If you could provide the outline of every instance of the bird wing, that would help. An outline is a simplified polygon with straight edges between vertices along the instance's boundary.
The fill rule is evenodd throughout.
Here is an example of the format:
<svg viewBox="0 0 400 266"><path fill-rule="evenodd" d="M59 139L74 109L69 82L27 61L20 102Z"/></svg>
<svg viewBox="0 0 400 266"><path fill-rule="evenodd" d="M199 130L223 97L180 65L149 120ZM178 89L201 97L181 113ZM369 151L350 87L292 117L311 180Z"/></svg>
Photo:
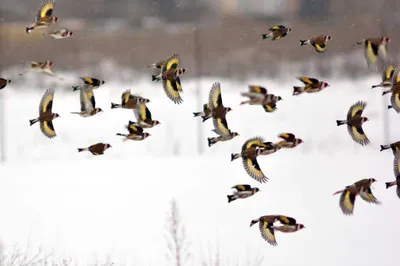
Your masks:
<svg viewBox="0 0 400 266"><path fill-rule="evenodd" d="M80 78L84 83L86 85L93 85L94 83L94 79L90 77L80 77Z"/></svg>
<svg viewBox="0 0 400 266"><path fill-rule="evenodd" d="M243 152L252 147L265 147L266 149L267 145L265 144L264 143L264 139L261 137L259 136L248 139L242 146L242 147L241 151Z"/></svg>
<svg viewBox="0 0 400 266"><path fill-rule="evenodd" d="M182 91L182 88L180 83L180 79L178 78L174 81L168 80L167 78L163 77L162 80L162 84L164 91L169 99L171 99L175 104L179 104L183 102L183 101L180 95L179 91Z"/></svg>
<svg viewBox="0 0 400 266"><path fill-rule="evenodd" d="M143 133L143 128L132 124L128 125L127 127L129 134L132 134L139 135Z"/></svg>
<svg viewBox="0 0 400 266"><path fill-rule="evenodd" d="M380 203L375 197L372 192L372 191L370 187L369 187L365 189L361 189L359 194L361 198L365 201L369 203L379 204Z"/></svg>
<svg viewBox="0 0 400 266"><path fill-rule="evenodd" d="M86 86L84 86L80 91L80 97L81 111L92 110L95 108L95 100L94 96L93 91L92 89Z"/></svg>
<svg viewBox="0 0 400 266"><path fill-rule="evenodd" d="M276 25L268 29L270 31L276 31L284 29L285 27L281 25Z"/></svg>
<svg viewBox="0 0 400 266"><path fill-rule="evenodd" d="M325 51L326 49L326 44L324 43L320 43L312 42L311 40L311 43L314 47L317 52L321 53Z"/></svg>
<svg viewBox="0 0 400 266"><path fill-rule="evenodd" d="M367 40L366 43L364 51L364 55L368 65L368 67L371 67L377 63L378 57L379 45L373 44L371 41Z"/></svg>
<svg viewBox="0 0 400 266"><path fill-rule="evenodd" d="M396 112L399 113L400 113L400 94L398 93L392 93L390 100L391 104L391 105Z"/></svg>
<svg viewBox="0 0 400 266"><path fill-rule="evenodd" d="M237 185L231 188L237 189L235 190L239 191L247 191L251 190L251 186L246 184L245 185L241 184L239 185Z"/></svg>
<svg viewBox="0 0 400 266"><path fill-rule="evenodd" d="M354 191L347 189L345 189L341 195L340 198L339 204L342 211L345 215L352 215L353 213L356 196L356 194Z"/></svg>
<svg viewBox="0 0 400 266"><path fill-rule="evenodd" d="M260 168L260 167L256 159L252 159L244 157L242 157L242 160L244 168L248 175L254 179L261 183L263 183L267 182L268 179L264 174Z"/></svg>
<svg viewBox="0 0 400 266"><path fill-rule="evenodd" d="M48 112L52 112L52 108L54 96L54 92L55 92L54 88L50 88L48 89L47 89L44 95L43 95L39 105L39 115Z"/></svg>
<svg viewBox="0 0 400 266"><path fill-rule="evenodd" d="M315 78L305 77L299 77L296 79L298 79L306 85L312 85L320 82L319 81L319 80Z"/></svg>
<svg viewBox="0 0 400 266"><path fill-rule="evenodd" d="M393 76L391 82L392 80L392 84L399 83L400 83L400 66L399 66L395 68Z"/></svg>
<svg viewBox="0 0 400 266"><path fill-rule="evenodd" d="M400 151L396 152L393 163L393 166L394 174L396 178L400 178L400 152L398 152Z"/></svg>
<svg viewBox="0 0 400 266"><path fill-rule="evenodd" d="M40 122L40 127L41 131L46 137L50 138L50 139L55 137L56 135L56 134L52 121L42 121L44 122Z"/></svg>
<svg viewBox="0 0 400 266"><path fill-rule="evenodd" d="M180 62L179 58L177 53L174 53L173 55L167 58L165 63L162 67L162 71L160 72L164 73L169 70L178 68L178 66Z"/></svg>
<svg viewBox="0 0 400 266"><path fill-rule="evenodd" d="M382 81L386 81L388 80L392 81L393 78L396 72L396 69L398 69L397 63L396 62L392 60L388 60L385 64L383 68L382 75Z"/></svg>
<svg viewBox="0 0 400 266"><path fill-rule="evenodd" d="M266 95L268 91L267 90L266 88L260 86L252 85L248 85L249 91L251 93L255 93L259 94Z"/></svg>
<svg viewBox="0 0 400 266"><path fill-rule="evenodd" d="M273 228L271 228L272 224L270 224L264 221L265 222L259 222L259 229L264 240L266 241L273 246L277 246L279 244L277 244Z"/></svg>
<svg viewBox="0 0 400 266"><path fill-rule="evenodd" d="M127 90L123 92L121 96L121 100L122 104L127 104L130 98L132 98L132 96L130 90Z"/></svg>
<svg viewBox="0 0 400 266"><path fill-rule="evenodd" d="M386 60L387 57L386 46L387 45L381 44L378 47L378 57L383 60Z"/></svg>
<svg viewBox="0 0 400 266"><path fill-rule="evenodd" d="M293 142L295 139L295 135L291 133L282 133L278 135L278 137L283 139L288 142Z"/></svg>
<svg viewBox="0 0 400 266"><path fill-rule="evenodd" d="M213 118L213 125L216 133L221 136L225 136L230 135L231 132L229 128L228 129L228 124L226 119L217 118Z"/></svg>
<svg viewBox="0 0 400 266"><path fill-rule="evenodd" d="M363 146L366 145L368 145L370 142L368 138L364 132L361 126L360 127L350 126L348 124L347 128L350 135L355 142Z"/></svg>
<svg viewBox="0 0 400 266"><path fill-rule="evenodd" d="M222 100L220 83L219 82L215 82L212 86L212 87L209 93L209 102L211 109L214 109L218 107L219 106L223 106L223 102Z"/></svg>
<svg viewBox="0 0 400 266"><path fill-rule="evenodd" d="M42 0L36 15L36 21L39 21L52 16L53 10L54 10L55 0Z"/></svg>
<svg viewBox="0 0 400 266"><path fill-rule="evenodd" d="M279 215L277 218L277 220L281 223L285 225L296 225L296 219L294 219L294 218L282 215Z"/></svg>
<svg viewBox="0 0 400 266"><path fill-rule="evenodd" d="M210 105L207 103L203 105L203 111L206 112L210 110Z"/></svg>
<svg viewBox="0 0 400 266"><path fill-rule="evenodd" d="M265 112L270 113L274 112L278 109L277 108L275 103L271 104L262 105L262 106Z"/></svg>
<svg viewBox="0 0 400 266"><path fill-rule="evenodd" d="M367 104L367 103L362 101L358 101L352 105L349 109L347 115L347 121L350 121L354 116L359 115L361 116Z"/></svg>

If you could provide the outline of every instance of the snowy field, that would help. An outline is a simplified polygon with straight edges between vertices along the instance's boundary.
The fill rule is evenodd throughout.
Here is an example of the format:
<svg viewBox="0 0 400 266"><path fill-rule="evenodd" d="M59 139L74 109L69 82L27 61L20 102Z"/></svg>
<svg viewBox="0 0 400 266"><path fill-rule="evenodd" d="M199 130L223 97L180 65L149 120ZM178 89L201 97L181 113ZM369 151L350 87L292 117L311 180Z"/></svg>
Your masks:
<svg viewBox="0 0 400 266"><path fill-rule="evenodd" d="M51 140L43 136L38 125L30 127L28 120L37 117L39 101L46 89L18 92L12 91L17 82L0 92L3 98L5 119L6 163L0 166L0 235L6 246L27 241L53 249L57 254L88 260L96 256L112 255L115 262L134 261L139 265L166 265L165 257L166 249L164 222L171 198L177 199L190 242L194 265L200 265L202 250L207 250L208 243L219 246L224 265L246 265L247 256L263 255L265 265L343 266L398 265L396 249L400 232L399 200L393 188L386 191L384 182L394 180L392 151L379 152L379 145L400 140L400 116L386 107L390 96L386 96L384 108L380 89L371 90L370 86L379 82L379 75L353 81L326 80L331 86L319 94L292 96L292 86L301 84L294 78L283 83L255 78L236 84L220 79L205 79L201 81L202 103L207 101L209 88L215 80L221 82L224 105L234 109L227 116L229 127L241 135L230 141L207 147L207 137L213 137L211 120L201 125L204 154L198 155L197 145L199 118L193 118L193 112L202 110L194 97L195 81L182 79L184 104L175 105L165 96L160 83L139 82L128 84L109 82L95 91L97 106L103 109L105 113L86 119L69 113L79 110L79 92L56 91L53 108L61 117L53 121L58 137ZM260 185L246 174L239 160L230 163L230 152L239 152L243 141L258 134L269 141L276 141L278 133L291 132L306 141L294 150L284 150L258 159L261 168L271 181ZM111 102L119 103L121 93L128 88L151 100L148 106L154 118L162 123L147 131L153 135L142 142L124 142L115 133L125 133L124 125L135 118L132 111L120 109L110 109ZM373 177L379 181L373 186L375 195L383 203L379 207L357 199L353 218L342 215L338 204L339 196L332 196L333 192L360 179ZM250 221L265 214L280 214L292 216L307 227L293 234L276 233L278 247L269 246L261 237L257 226L249 228ZM345 119L348 108L359 99L368 102L365 114L371 120L362 126L372 143L367 147L360 147L352 141L345 127L337 127L335 119ZM243 99L239 92L247 90L247 84L258 84L283 97L275 113L267 114L258 106L238 106ZM261 192L250 198L228 204L226 195L230 193L230 186L247 183L260 188ZM88 153L78 153L76 148L88 146L98 142L106 142L114 146L102 156L95 157ZM383 125L383 112L387 112L390 125L389 139L385 140Z"/></svg>

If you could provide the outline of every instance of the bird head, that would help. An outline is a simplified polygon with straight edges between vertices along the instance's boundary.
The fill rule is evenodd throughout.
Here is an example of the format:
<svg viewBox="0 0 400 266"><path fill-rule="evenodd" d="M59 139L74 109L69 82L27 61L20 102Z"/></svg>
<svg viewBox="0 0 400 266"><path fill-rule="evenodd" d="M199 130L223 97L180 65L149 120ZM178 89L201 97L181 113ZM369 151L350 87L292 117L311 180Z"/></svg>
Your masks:
<svg viewBox="0 0 400 266"><path fill-rule="evenodd" d="M113 147L109 144L105 144L104 147L106 149Z"/></svg>
<svg viewBox="0 0 400 266"><path fill-rule="evenodd" d="M96 114L104 111L100 108L95 108L95 112Z"/></svg>
<svg viewBox="0 0 400 266"><path fill-rule="evenodd" d="M229 107L226 107L225 109L226 113L230 111L231 111L233 110Z"/></svg>
<svg viewBox="0 0 400 266"><path fill-rule="evenodd" d="M327 82L323 82L322 84L322 88L325 88L330 86Z"/></svg>
<svg viewBox="0 0 400 266"><path fill-rule="evenodd" d="M102 79L101 84L105 84L105 80L104 82Z"/></svg>
<svg viewBox="0 0 400 266"><path fill-rule="evenodd" d="M8 84L12 83L12 80L8 79L7 82Z"/></svg>
<svg viewBox="0 0 400 266"><path fill-rule="evenodd" d="M388 37L382 37L381 39L381 43L384 44L388 43L392 40Z"/></svg>
<svg viewBox="0 0 400 266"><path fill-rule="evenodd" d="M300 230L306 227L302 224L297 224L296 226L296 230Z"/></svg>
<svg viewBox="0 0 400 266"><path fill-rule="evenodd" d="M377 180L373 178L369 178L369 183L371 184L375 182L377 182Z"/></svg>
<svg viewBox="0 0 400 266"><path fill-rule="evenodd" d="M153 122L153 126L160 124L161 124L158 120L154 120Z"/></svg>
<svg viewBox="0 0 400 266"><path fill-rule="evenodd" d="M149 133L144 133L143 136L144 139L152 135Z"/></svg>
<svg viewBox="0 0 400 266"><path fill-rule="evenodd" d="M55 17L51 17L53 18L51 19L53 23L57 23L59 20L59 19L56 15Z"/></svg>
<svg viewBox="0 0 400 266"><path fill-rule="evenodd" d="M73 32L71 31L67 31L67 35L70 36L74 35L73 34Z"/></svg>
<svg viewBox="0 0 400 266"><path fill-rule="evenodd" d="M297 141L298 144L304 143L304 141L302 139L298 138Z"/></svg>
<svg viewBox="0 0 400 266"><path fill-rule="evenodd" d="M239 133L235 132L232 133L233 137L240 136Z"/></svg>
<svg viewBox="0 0 400 266"><path fill-rule="evenodd" d="M58 117L60 117L60 115L56 113L53 113L53 117L52 115L53 119L54 119Z"/></svg>
<svg viewBox="0 0 400 266"><path fill-rule="evenodd" d="M252 220L250 224L250 227L259 222L259 220L257 219L253 220Z"/></svg>
<svg viewBox="0 0 400 266"><path fill-rule="evenodd" d="M253 191L256 193L260 191L260 189L256 187L257 188L253 188Z"/></svg>
<svg viewBox="0 0 400 266"><path fill-rule="evenodd" d="M276 101L280 101L284 99L280 96L275 96Z"/></svg>
<svg viewBox="0 0 400 266"><path fill-rule="evenodd" d="M325 37L325 41L329 41L333 38L331 36L327 35Z"/></svg>
<svg viewBox="0 0 400 266"><path fill-rule="evenodd" d="M287 28L287 32L291 32L293 30L291 28Z"/></svg>
<svg viewBox="0 0 400 266"><path fill-rule="evenodd" d="M52 67L53 65L53 61L46 61L45 64L46 67Z"/></svg>
<svg viewBox="0 0 400 266"><path fill-rule="evenodd" d="M186 71L186 69L184 68L178 68L176 72L176 75L179 76L183 75Z"/></svg>
<svg viewBox="0 0 400 266"><path fill-rule="evenodd" d="M362 123L369 121L370 120L366 117L362 117L361 120Z"/></svg>

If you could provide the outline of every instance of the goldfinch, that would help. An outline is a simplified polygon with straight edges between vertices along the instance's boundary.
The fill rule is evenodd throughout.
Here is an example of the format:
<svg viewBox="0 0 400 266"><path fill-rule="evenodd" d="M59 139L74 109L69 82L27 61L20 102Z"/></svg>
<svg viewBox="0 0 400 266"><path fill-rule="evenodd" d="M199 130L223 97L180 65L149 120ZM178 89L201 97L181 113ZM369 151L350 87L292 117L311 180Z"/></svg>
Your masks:
<svg viewBox="0 0 400 266"><path fill-rule="evenodd" d="M162 67L159 75L152 75L152 80L162 79L162 85L165 92L168 98L174 102L175 104L179 104L183 102L182 97L181 99L180 92L183 92L181 83L180 78L186 71L186 69L179 67L180 61L177 54L175 53L166 60Z"/></svg>
<svg viewBox="0 0 400 266"><path fill-rule="evenodd" d="M250 91L241 93L242 96L250 98L249 99L249 100L240 102L240 105L246 104L253 105L262 105L265 110L267 105L268 106L272 108L269 109L265 111L272 110L269 112L272 112L273 107L275 104L275 108L273 111L276 109L276 103L281 100L282 100L282 96L276 96L273 94L268 94L268 92L266 88L260 86L250 85L249 86L249 90Z"/></svg>
<svg viewBox="0 0 400 266"><path fill-rule="evenodd" d="M282 215L265 215L251 221L250 226L250 227L258 223L260 232L263 239L273 246L278 246L275 235L274 223L276 222L280 222L280 224L289 226L290 225L297 225L297 221L294 218Z"/></svg>
<svg viewBox="0 0 400 266"><path fill-rule="evenodd" d="M266 183L269 179L269 178L265 176L265 175L261 169L257 160L257 157L263 152L264 148L260 147L251 147L247 149L243 149L243 146L242 149L242 163L245 170L248 175L252 178L261 183Z"/></svg>
<svg viewBox="0 0 400 266"><path fill-rule="evenodd" d="M27 69L23 72L19 74L21 76L27 73L28 72L40 72L51 76L58 77L53 70L53 65L54 65L53 61L49 61L39 62L33 61L26 64L27 65ZM59 77L61 80L64 79Z"/></svg>
<svg viewBox="0 0 400 266"><path fill-rule="evenodd" d="M194 117L202 116L200 117L204 120L201 121L204 122L213 116L211 114L211 109L209 104L207 103L205 104L203 104L203 111L201 112L193 112Z"/></svg>
<svg viewBox="0 0 400 266"><path fill-rule="evenodd" d="M258 147L262 147L267 148L270 143L273 144L270 142L265 142L263 138L259 136L248 139L242 146L242 148L240 153L231 153L231 161L240 158L244 155L251 149Z"/></svg>
<svg viewBox="0 0 400 266"><path fill-rule="evenodd" d="M386 182L385 184L387 189L393 186L396 186L396 193L399 198L400 198L400 154L398 151L395 155L393 163L393 166L394 174L396 178L396 180L391 182Z"/></svg>
<svg viewBox="0 0 400 266"><path fill-rule="evenodd" d="M277 144L280 142L276 143L268 142L264 142L264 145L265 143L267 147L264 147L264 148L260 155L269 155L274 153L281 149L282 147Z"/></svg>
<svg viewBox="0 0 400 266"><path fill-rule="evenodd" d="M272 226L273 229L277 231L279 231L285 233L291 233L296 232L300 230L305 228L306 227L302 224L297 223L293 225L288 225Z"/></svg>
<svg viewBox="0 0 400 266"><path fill-rule="evenodd" d="M392 105L388 105L388 109L393 109L398 113L400 113L400 92L396 92L392 93L390 100L391 104Z"/></svg>
<svg viewBox="0 0 400 266"><path fill-rule="evenodd" d="M357 196L360 196L365 202L376 204L380 204L380 202L376 199L371 190L371 185L376 181L373 177L368 179L363 179L358 181L351 185L345 187L345 189L335 192L333 195L341 194L339 202L339 205L344 215L353 215L355 201Z"/></svg>
<svg viewBox="0 0 400 266"><path fill-rule="evenodd" d="M111 109L117 108L132 109L134 110L135 109L139 107L139 105L149 103L150 101L149 99L141 97L142 96L137 95L133 95L130 90L127 90L123 92L121 96L121 104L111 103Z"/></svg>
<svg viewBox="0 0 400 266"><path fill-rule="evenodd" d="M332 37L327 35L319 35L307 40L300 40L300 46L308 45L312 45L315 51L319 53L322 53L326 51L326 43L332 39Z"/></svg>
<svg viewBox="0 0 400 266"><path fill-rule="evenodd" d="M304 92L309 93L316 93L321 91L326 88L330 86L327 82L323 81L321 81L315 78L305 77L296 77L306 86L300 87L301 86L296 86L292 87L294 88L293 94L294 96L297 95L304 93Z"/></svg>
<svg viewBox="0 0 400 266"><path fill-rule="evenodd" d="M364 132L362 128L363 123L370 120L366 117L362 116L364 110L365 110L367 103L362 101L358 101L349 108L347 115L347 119L345 120L336 120L337 126L343 125L347 125L348 131L354 142L355 142L363 146L369 144L370 142L368 138Z"/></svg>
<svg viewBox="0 0 400 266"><path fill-rule="evenodd" d="M48 88L50 89L47 89L44 95L43 95L39 105L39 117L34 119L29 120L31 126L36 123L40 121L40 128L42 133L47 137L51 139L52 138L56 137L56 133L52 122L55 118L60 117L59 114L55 113L52 112L54 97L55 90L52 88Z"/></svg>
<svg viewBox="0 0 400 266"><path fill-rule="evenodd" d="M161 69L167 60L162 60L160 61L159 61L147 66L147 68L152 68Z"/></svg>
<svg viewBox="0 0 400 266"><path fill-rule="evenodd" d="M302 143L303 143L303 140L299 138L296 138L294 134L290 133L282 133L278 135L278 137L283 139L283 140L275 144L281 148L293 148L297 146Z"/></svg>
<svg viewBox="0 0 400 266"><path fill-rule="evenodd" d="M133 125L142 127L143 128L151 128L157 125L162 124L157 120L153 120L152 117L151 113L146 104L140 104L135 110L134 108L134 112L137 122L132 122Z"/></svg>
<svg viewBox="0 0 400 266"><path fill-rule="evenodd" d="M96 143L98 144L94 144L86 148L77 148L78 152L88 151L92 153L92 154L96 156L99 155L103 155L105 150L112 147L110 144L104 143Z"/></svg>
<svg viewBox="0 0 400 266"><path fill-rule="evenodd" d="M216 137L208 138L208 146L210 147L218 142L224 141L228 141L239 135L237 132L233 132L228 128L228 124L226 119L216 118L218 119L213 118L214 132L220 136Z"/></svg>
<svg viewBox="0 0 400 266"><path fill-rule="evenodd" d="M32 32L35 28L40 28L47 27L58 22L59 21L58 17L54 16L52 16L54 8L55 2L55 0L42 0L39 8L37 13L35 22L29 26L25 29L28 34Z"/></svg>
<svg viewBox="0 0 400 266"><path fill-rule="evenodd" d="M83 82L83 86L73 86L73 91L76 91L82 89L82 87L86 86L95 89L99 88L102 85L106 83L104 82L106 81L95 78L86 76L87 77L79 77Z"/></svg>
<svg viewBox="0 0 400 266"><path fill-rule="evenodd" d="M397 63L392 60L388 60L383 67L381 79L382 80L380 84L374 85L370 88L373 89L379 87L387 88L391 88L392 86L396 81L394 81L395 77L399 71L399 67Z"/></svg>
<svg viewBox="0 0 400 266"><path fill-rule="evenodd" d="M143 128L134 125L134 122L130 121L129 120L129 124L126 127L127 131L128 129L129 134L125 134L119 133L115 134L118 136L122 136L125 137L124 141L128 140L132 140L139 141L143 140L150 136L151 136L151 134L143 132Z"/></svg>
<svg viewBox="0 0 400 266"><path fill-rule="evenodd" d="M80 90L80 99L81 111L79 112L70 112L73 114L77 114L83 117L90 117L103 111L101 108L96 108L96 103L94 95L93 90L92 88L88 86L83 86L85 87Z"/></svg>
<svg viewBox="0 0 400 266"><path fill-rule="evenodd" d="M271 37L272 35L272 41L281 39L282 38L286 36L287 36L288 33L291 32L291 28L288 28L282 25L276 25L268 29L269 32L266 34L262 34L262 39L266 39Z"/></svg>
<svg viewBox="0 0 400 266"><path fill-rule="evenodd" d="M8 79L0 78L0 90L5 88L6 86L12 82L10 79Z"/></svg>
<svg viewBox="0 0 400 266"><path fill-rule="evenodd" d="M368 67L374 70L378 69L377 68L378 59L385 61L387 57L386 49L386 45L390 42L390 38L388 37L382 37L380 38L373 38L363 39L355 43L357 44L354 45L364 45L364 56L367 62Z"/></svg>
<svg viewBox="0 0 400 266"><path fill-rule="evenodd" d="M242 199L250 197L260 191L260 189L256 187L253 187L253 189L250 185L244 184L241 184L234 186L231 188L237 190L231 195L227 195L228 201L228 203L238 199Z"/></svg>
<svg viewBox="0 0 400 266"><path fill-rule="evenodd" d="M383 150L391 149L393 154L393 155L397 155L395 154L400 151L400 141L399 141L392 143L388 145L380 145L380 151L385 151Z"/></svg>
<svg viewBox="0 0 400 266"><path fill-rule="evenodd" d="M73 34L74 33L66 28L63 28L63 29L47 33L43 33L44 36L49 36L55 39L64 39L72 36Z"/></svg>
<svg viewBox="0 0 400 266"><path fill-rule="evenodd" d="M214 120L219 119L217 118L224 119L225 119L226 114L232 110L230 107L224 107L222 99L221 90L221 85L219 82L215 82L210 90L209 95L209 105L211 110L211 114Z"/></svg>

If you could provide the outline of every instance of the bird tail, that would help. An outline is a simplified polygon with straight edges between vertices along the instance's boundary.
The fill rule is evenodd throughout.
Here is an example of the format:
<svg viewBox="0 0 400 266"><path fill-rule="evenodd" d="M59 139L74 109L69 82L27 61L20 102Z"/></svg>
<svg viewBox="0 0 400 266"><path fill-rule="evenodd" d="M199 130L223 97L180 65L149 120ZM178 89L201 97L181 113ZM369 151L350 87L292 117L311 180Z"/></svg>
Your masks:
<svg viewBox="0 0 400 266"><path fill-rule="evenodd" d="M160 76L161 75L152 75L152 81L159 81L161 79Z"/></svg>
<svg viewBox="0 0 400 266"><path fill-rule="evenodd" d="M390 93L390 90L387 90L382 92L382 96L388 93Z"/></svg>
<svg viewBox="0 0 400 266"><path fill-rule="evenodd" d="M343 190L338 190L340 191L336 191L336 192L332 194L335 195L339 194L343 192Z"/></svg>
<svg viewBox="0 0 400 266"><path fill-rule="evenodd" d="M380 151L381 151L385 150L390 149L390 145L380 145Z"/></svg>
<svg viewBox="0 0 400 266"><path fill-rule="evenodd" d="M390 109L394 107L392 105L388 105L387 108Z"/></svg>
<svg viewBox="0 0 400 266"><path fill-rule="evenodd" d="M82 88L79 86L72 86L74 92L75 91L79 90Z"/></svg>
<svg viewBox="0 0 400 266"><path fill-rule="evenodd" d="M336 120L337 126L343 125L348 123L346 122L348 121L343 120Z"/></svg>
<svg viewBox="0 0 400 266"><path fill-rule="evenodd" d="M88 148L78 148L78 150L77 148L78 152L88 151Z"/></svg>
<svg viewBox="0 0 400 266"><path fill-rule="evenodd" d="M31 26L26 27L26 33L28 34L32 32L35 28L35 26L33 25L29 25Z"/></svg>
<svg viewBox="0 0 400 266"><path fill-rule="evenodd" d="M240 154L238 153L231 153L231 161L232 161L236 159L240 158Z"/></svg>
<svg viewBox="0 0 400 266"><path fill-rule="evenodd" d="M29 120L30 124L30 126L31 126L36 123L39 122L39 119L35 118L37 119L33 119Z"/></svg>
<svg viewBox="0 0 400 266"><path fill-rule="evenodd" d="M157 68L157 66L154 62L153 64L147 66L147 68Z"/></svg>
<svg viewBox="0 0 400 266"><path fill-rule="evenodd" d="M237 199L234 195L227 195L228 200L228 204L229 203Z"/></svg>
<svg viewBox="0 0 400 266"><path fill-rule="evenodd" d="M239 104L242 105L249 103L251 101L243 101Z"/></svg>
<svg viewBox="0 0 400 266"><path fill-rule="evenodd" d="M262 39L266 39L269 38L269 34L262 34L261 37L262 35Z"/></svg>
<svg viewBox="0 0 400 266"><path fill-rule="evenodd" d="M210 147L216 143L216 141L217 143L216 138L208 138L208 146Z"/></svg>
<svg viewBox="0 0 400 266"><path fill-rule="evenodd" d="M304 87L297 86L293 86L294 91L293 89L293 95L297 95L302 93L304 91Z"/></svg>
<svg viewBox="0 0 400 266"><path fill-rule="evenodd" d="M386 185L386 189L387 189L394 185L395 184L393 184L390 182L386 182L385 185Z"/></svg>
<svg viewBox="0 0 400 266"><path fill-rule="evenodd" d="M119 104L111 103L111 109L118 108L122 107L121 106L121 104Z"/></svg>
<svg viewBox="0 0 400 266"><path fill-rule="evenodd" d="M370 88L373 89L378 87L382 87L382 84L377 84L379 85L374 85Z"/></svg>
<svg viewBox="0 0 400 266"><path fill-rule="evenodd" d="M193 112L194 117L197 117L202 115L202 112Z"/></svg>
<svg viewBox="0 0 400 266"><path fill-rule="evenodd" d="M201 121L204 122L206 121L210 118L212 117L209 115L207 116L202 116L203 120Z"/></svg>
<svg viewBox="0 0 400 266"><path fill-rule="evenodd" d="M302 46L307 45L309 41L307 40L300 40L300 46Z"/></svg>
<svg viewBox="0 0 400 266"><path fill-rule="evenodd" d="M80 112L69 112L72 114L78 114L79 116Z"/></svg>

